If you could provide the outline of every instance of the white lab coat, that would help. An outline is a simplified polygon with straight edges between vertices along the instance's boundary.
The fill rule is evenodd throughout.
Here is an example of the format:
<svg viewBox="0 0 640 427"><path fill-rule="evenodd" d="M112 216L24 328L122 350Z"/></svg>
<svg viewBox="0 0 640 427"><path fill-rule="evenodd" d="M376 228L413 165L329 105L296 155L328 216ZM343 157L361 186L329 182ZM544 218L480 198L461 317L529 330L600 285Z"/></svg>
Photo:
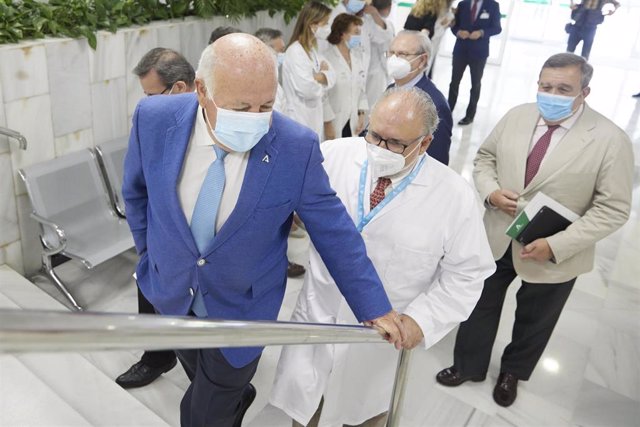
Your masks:
<svg viewBox="0 0 640 427"><path fill-rule="evenodd" d="M485 280L496 268L482 222L482 216L475 190L454 171L428 156L424 165L412 183L376 215L362 232L369 256L382 280L393 307L399 312L409 315L420 325L425 337L421 348L429 348L470 315L479 297ZM324 394L325 399L319 426L341 426L345 424L358 424L387 410L390 400L398 353L392 346L384 344L289 346L284 348L279 363L270 402L306 426ZM292 317L292 321L350 324L358 323L313 247L310 256L310 267ZM359 176L366 154L364 138L347 138L322 144L326 170L333 186L355 223L357 219ZM367 183L365 191L365 216L368 210L371 183Z"/></svg>
<svg viewBox="0 0 640 427"><path fill-rule="evenodd" d="M384 29L377 25L373 18L367 14L362 15L363 24L361 30L361 46L351 51L361 56L361 60L365 70L369 70L369 65L371 60L372 50L372 43L383 44L390 44L394 36L393 28L389 25ZM349 13L341 0L336 7L332 10L329 21L329 25L331 25L336 16L342 13ZM328 43L325 39L319 42L319 49L322 51L328 48Z"/></svg>
<svg viewBox="0 0 640 427"><path fill-rule="evenodd" d="M385 53L389 48L395 33L394 27L390 20L385 19L388 29L386 38L371 43L371 48L370 63L367 78L367 86L366 90L368 103L371 108L390 84L391 80L388 75L387 70ZM391 37L387 37L390 33Z"/></svg>
<svg viewBox="0 0 640 427"><path fill-rule="evenodd" d="M351 68L340 52L337 46L331 44L328 49L322 53L333 69L336 75L336 83L328 92L324 102L324 122L331 121L335 129L336 136L340 137L343 128L349 120L352 135L356 136L356 130L358 123L358 110L368 111L368 105L365 89L366 85L366 73L359 55L351 55Z"/></svg>
<svg viewBox="0 0 640 427"><path fill-rule="evenodd" d="M309 57L300 43L296 41L286 50L284 62L282 68L282 79L286 105L285 110L288 117L312 129L318 134L321 141L323 140L323 97L326 90L331 88L335 83L335 74L329 65L329 70L323 72L327 78L328 83L326 87L317 82L313 77L313 72L320 72L320 64L325 58L314 49Z"/></svg>

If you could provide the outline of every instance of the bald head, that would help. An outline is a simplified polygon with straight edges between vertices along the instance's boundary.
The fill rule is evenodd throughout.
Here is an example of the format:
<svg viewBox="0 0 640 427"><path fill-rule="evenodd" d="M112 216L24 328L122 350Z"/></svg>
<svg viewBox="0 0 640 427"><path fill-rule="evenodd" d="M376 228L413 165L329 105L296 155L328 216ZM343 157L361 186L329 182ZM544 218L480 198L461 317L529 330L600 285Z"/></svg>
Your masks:
<svg viewBox="0 0 640 427"><path fill-rule="evenodd" d="M423 135L432 135L435 131L439 121L436 108L428 94L416 87L406 88L395 87L386 91L373 107L370 120L372 128L378 127L381 135L400 140L411 140Z"/></svg>
<svg viewBox="0 0 640 427"><path fill-rule="evenodd" d="M271 50L259 39L249 34L233 33L222 37L207 47L202 53L196 74L197 78L203 81L207 89L215 93L217 87L216 82L224 82L224 86L228 86L237 81L245 82L255 89L270 86L275 94L277 77L275 64Z"/></svg>

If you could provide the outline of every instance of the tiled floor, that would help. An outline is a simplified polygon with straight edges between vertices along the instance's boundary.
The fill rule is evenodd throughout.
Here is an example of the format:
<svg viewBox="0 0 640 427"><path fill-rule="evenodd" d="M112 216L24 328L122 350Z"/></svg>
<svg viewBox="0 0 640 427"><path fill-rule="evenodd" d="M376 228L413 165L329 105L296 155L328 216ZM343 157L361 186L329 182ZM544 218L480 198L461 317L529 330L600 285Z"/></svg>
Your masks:
<svg viewBox="0 0 640 427"><path fill-rule="evenodd" d="M588 101L592 107L608 116L627 132L633 140L636 159L633 211L630 220L622 229L599 244L595 270L580 277L540 363L530 381L521 383L517 402L509 408L498 407L492 400L491 391L498 372L499 354L509 340L514 308L514 294L519 284L514 282L507 298L488 380L451 389L435 385L434 374L451 363L454 331L428 351L417 351L412 361L409 390L404 406L402 426L640 426L640 418L640 231L640 129L638 122L640 102L630 96L640 90L640 60L610 59L593 54L595 75ZM502 66L487 65L483 82L483 91L475 123L466 127L455 126L451 154L451 167L470 180L473 157L483 139L502 115L512 106L534 100L535 84L540 65L549 55L562 50L563 46L512 41L508 46ZM93 310L130 312L136 309L134 283L129 278L135 259L134 254L126 254L117 260L101 267L90 276L72 265L61 266L61 273L71 281L80 301ZM266 404L280 348L270 348L264 354L254 381L259 394L245 419L251 427L288 426L290 422L284 414ZM187 385L186 376L177 368L149 387L133 391L133 395L170 424L178 425L177 411L180 395ZM112 377L129 367L137 355L129 353L84 355ZM441 57L436 63L435 84L446 94L449 81L450 59ZM280 319L287 320L301 285L301 279L291 279ZM460 90L459 106L454 113L455 122L461 118L468 99L468 74ZM291 257L304 263L306 240L292 240ZM48 286L43 280L37 280L42 287Z"/></svg>

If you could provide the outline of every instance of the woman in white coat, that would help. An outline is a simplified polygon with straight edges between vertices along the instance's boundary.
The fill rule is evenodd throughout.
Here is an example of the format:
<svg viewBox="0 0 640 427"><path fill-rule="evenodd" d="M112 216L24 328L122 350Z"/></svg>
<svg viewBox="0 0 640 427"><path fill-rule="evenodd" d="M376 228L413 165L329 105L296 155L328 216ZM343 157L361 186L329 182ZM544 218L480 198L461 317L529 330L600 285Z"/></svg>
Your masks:
<svg viewBox="0 0 640 427"><path fill-rule="evenodd" d="M392 305L401 315L406 330L411 338L409 345L418 345L426 349L436 343L471 313L481 293L484 281L495 269L475 191L465 180L454 171L425 154L437 121L437 112L428 95L416 88L393 88L384 93L372 113L367 138L348 138L325 142L321 147L325 160L323 164L334 189L362 234L368 254L381 278ZM324 401L318 426L358 425L362 423L381 422L389 406L398 352L389 346L370 344L289 346L283 349L270 399L271 404L283 410L297 422L307 426L324 396ZM313 246L310 252L310 266L292 318L296 322L356 324L356 320ZM389 194L370 211L370 196L385 177L390 178ZM420 103L429 105L428 114L416 112L416 97Z"/></svg>
<svg viewBox="0 0 640 427"><path fill-rule="evenodd" d="M331 27L331 33L327 39L329 46L323 53L336 75L336 83L328 92L324 102L324 131L326 139L333 139L340 136L344 137L357 136L364 128L364 121L368 106L366 95L366 72L359 55L351 55L351 50L360 45L360 38L362 19L354 15L348 14L341 14L336 17Z"/></svg>
<svg viewBox="0 0 640 427"><path fill-rule="evenodd" d="M286 104L286 115L318 133L320 140L323 141L323 98L325 91L335 85L335 74L323 56L318 53L316 37L326 37L329 31L328 22L331 11L328 7L318 1L311 1L306 4L300 13L297 21L287 50L282 68L282 81Z"/></svg>

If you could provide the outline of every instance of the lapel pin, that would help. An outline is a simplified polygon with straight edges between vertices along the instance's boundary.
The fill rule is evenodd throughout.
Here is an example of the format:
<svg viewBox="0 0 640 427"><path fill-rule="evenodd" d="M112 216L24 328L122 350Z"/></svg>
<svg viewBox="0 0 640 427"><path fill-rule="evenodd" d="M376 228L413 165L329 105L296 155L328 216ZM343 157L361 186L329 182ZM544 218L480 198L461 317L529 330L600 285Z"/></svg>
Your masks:
<svg viewBox="0 0 640 427"><path fill-rule="evenodd" d="M269 155L265 155L262 160L262 162L267 163L269 163L270 160Z"/></svg>

